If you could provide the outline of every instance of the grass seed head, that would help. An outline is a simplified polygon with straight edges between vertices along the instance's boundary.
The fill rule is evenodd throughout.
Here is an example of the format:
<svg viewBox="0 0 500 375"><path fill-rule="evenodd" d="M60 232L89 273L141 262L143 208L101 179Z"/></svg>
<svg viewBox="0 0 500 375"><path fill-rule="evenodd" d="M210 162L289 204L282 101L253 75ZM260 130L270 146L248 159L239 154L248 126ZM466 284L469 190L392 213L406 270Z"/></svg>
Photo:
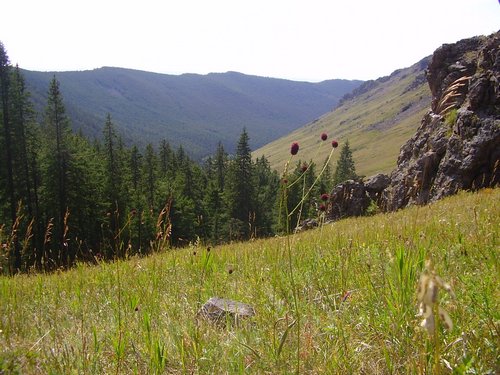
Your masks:
<svg viewBox="0 0 500 375"><path fill-rule="evenodd" d="M442 280L435 272L430 261L428 260L420 278L417 291L417 296L419 311L419 315L424 318L420 325L427 330L429 334L433 334L435 329L435 305L437 308L438 317L447 330L451 330L453 326L452 320L447 312L443 307L439 305L439 290L441 289L449 293L454 298L455 295L450 285Z"/></svg>

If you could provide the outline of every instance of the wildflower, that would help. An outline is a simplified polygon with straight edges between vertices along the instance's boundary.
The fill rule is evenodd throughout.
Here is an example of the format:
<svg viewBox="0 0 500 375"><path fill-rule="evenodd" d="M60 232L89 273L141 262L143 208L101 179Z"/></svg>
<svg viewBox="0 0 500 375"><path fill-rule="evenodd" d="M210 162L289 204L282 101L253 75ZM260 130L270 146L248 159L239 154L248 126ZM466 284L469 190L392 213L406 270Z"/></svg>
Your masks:
<svg viewBox="0 0 500 375"><path fill-rule="evenodd" d="M323 212L326 211L326 205L322 203L321 205L320 203L319 210Z"/></svg>
<svg viewBox="0 0 500 375"><path fill-rule="evenodd" d="M324 141L328 138L327 134L323 132L321 135L321 140Z"/></svg>
<svg viewBox="0 0 500 375"><path fill-rule="evenodd" d="M436 311L444 327L449 330L452 330L453 326L452 320L446 310L439 305L438 294L440 288L448 292L454 299L455 295L450 285L442 280L439 276L435 274L430 261L426 261L426 268L420 278L417 293L417 298L419 305L419 315L423 317L423 321L421 322L420 326L426 329L430 334L434 334L436 320L435 315Z"/></svg>
<svg viewBox="0 0 500 375"><path fill-rule="evenodd" d="M288 180L286 179L282 179L282 183L286 185L288 182Z"/></svg>
<svg viewBox="0 0 500 375"><path fill-rule="evenodd" d="M291 147L290 151L292 155L296 155L297 154L299 150L299 146L298 142L293 142L291 146Z"/></svg>
<svg viewBox="0 0 500 375"><path fill-rule="evenodd" d="M329 198L329 194L325 193L321 195L321 200L323 201L327 201Z"/></svg>
<svg viewBox="0 0 500 375"><path fill-rule="evenodd" d="M308 169L308 165L305 163L304 163L301 168L301 169L304 174L307 170Z"/></svg>
<svg viewBox="0 0 500 375"><path fill-rule="evenodd" d="M331 143L333 148L337 148L338 146L338 141L336 140L332 140L332 141Z"/></svg>

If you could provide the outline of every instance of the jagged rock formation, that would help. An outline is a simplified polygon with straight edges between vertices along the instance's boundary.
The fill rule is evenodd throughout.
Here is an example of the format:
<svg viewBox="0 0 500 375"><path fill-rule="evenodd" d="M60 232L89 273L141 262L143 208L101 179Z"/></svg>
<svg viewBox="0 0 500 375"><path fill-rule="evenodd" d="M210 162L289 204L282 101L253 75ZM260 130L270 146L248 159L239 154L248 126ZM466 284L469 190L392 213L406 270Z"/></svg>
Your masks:
<svg viewBox="0 0 500 375"><path fill-rule="evenodd" d="M377 174L364 182L362 181L349 180L336 186L331 192L329 210L327 216L328 220L337 220L346 217L364 215L369 207L374 201L379 208L385 204L384 197L384 192L391 182L389 176L382 174Z"/></svg>
<svg viewBox="0 0 500 375"><path fill-rule="evenodd" d="M415 135L401 148L396 167L390 177L377 175L365 182L347 183L336 186L331 194L331 208L327 218L334 219L347 216L359 216L363 207L368 207L370 200L375 201L381 210L388 211L400 209L412 204L424 204L453 194L462 189L469 190L498 185L500 179L500 31L487 37L483 36L463 40L453 44L446 44L435 51L427 69L427 79L433 98L430 111L425 115ZM355 207L349 208L352 203Z"/></svg>
<svg viewBox="0 0 500 375"><path fill-rule="evenodd" d="M337 220L346 217L363 215L370 204L370 199L368 195L364 184L362 181L348 180L336 186L332 191L330 195L330 208L327 215L329 220Z"/></svg>
<svg viewBox="0 0 500 375"><path fill-rule="evenodd" d="M394 210L413 204L424 204L455 193L461 189L475 189L496 185L500 180L500 91L499 87L500 75L500 31L488 37L477 37L441 46L434 54L427 70L427 78L433 97L431 110L427 113L415 135L401 148L396 169L391 173L391 183L385 194L387 210Z"/></svg>

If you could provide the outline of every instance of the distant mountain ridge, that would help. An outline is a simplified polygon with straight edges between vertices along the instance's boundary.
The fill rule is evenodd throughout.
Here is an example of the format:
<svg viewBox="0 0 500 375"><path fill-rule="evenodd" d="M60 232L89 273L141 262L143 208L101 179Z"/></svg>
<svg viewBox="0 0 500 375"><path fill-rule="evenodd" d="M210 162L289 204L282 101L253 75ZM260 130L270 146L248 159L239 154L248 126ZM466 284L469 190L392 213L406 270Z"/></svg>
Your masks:
<svg viewBox="0 0 500 375"><path fill-rule="evenodd" d="M213 152L220 140L228 151L232 151L243 128L246 127L251 139L251 148L257 148L294 130L335 107L340 98L360 85L363 81L330 80L317 83L301 82L247 75L235 72L224 73L169 75L120 68L105 67L94 70L71 72L39 72L22 70L37 110L43 114L49 82L54 75L58 79L66 108L75 130L80 130L87 136L99 138L107 113L111 113L112 119L125 142L143 146L148 143L156 144L164 138L174 146L182 145L192 157L201 158Z"/></svg>

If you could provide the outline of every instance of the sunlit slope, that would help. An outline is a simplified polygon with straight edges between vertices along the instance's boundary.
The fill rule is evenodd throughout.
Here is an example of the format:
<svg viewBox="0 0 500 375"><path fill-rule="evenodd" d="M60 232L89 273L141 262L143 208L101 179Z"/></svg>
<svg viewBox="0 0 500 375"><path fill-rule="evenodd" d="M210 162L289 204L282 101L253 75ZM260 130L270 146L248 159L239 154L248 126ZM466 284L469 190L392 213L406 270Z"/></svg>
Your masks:
<svg viewBox="0 0 500 375"><path fill-rule="evenodd" d="M289 146L294 141L298 141L300 145L299 157L304 161L312 159L317 163L323 163L330 150L320 153L316 152L321 141L320 134L325 131L330 139L335 138L341 144L348 139L352 150L358 174L368 176L381 172L390 172L395 166L401 145L414 134L423 116L430 107L431 94L425 76L428 58L410 67L396 71L389 76L367 82L352 94L352 98L347 99L333 111L282 138L266 145L254 152L255 157L266 156L274 169L281 171L289 155ZM335 165L337 153L331 162Z"/></svg>

